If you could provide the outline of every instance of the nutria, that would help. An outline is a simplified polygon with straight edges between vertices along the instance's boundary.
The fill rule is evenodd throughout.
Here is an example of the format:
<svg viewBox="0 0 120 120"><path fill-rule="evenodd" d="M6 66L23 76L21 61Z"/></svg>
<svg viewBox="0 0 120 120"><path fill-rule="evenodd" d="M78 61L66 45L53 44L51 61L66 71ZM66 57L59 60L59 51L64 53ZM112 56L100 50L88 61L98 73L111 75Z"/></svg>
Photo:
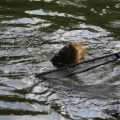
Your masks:
<svg viewBox="0 0 120 120"><path fill-rule="evenodd" d="M63 47L51 60L51 61L54 66L61 67L72 64L78 63L80 61L80 57L81 58L84 56L85 50L78 42L74 41L70 43Z"/></svg>

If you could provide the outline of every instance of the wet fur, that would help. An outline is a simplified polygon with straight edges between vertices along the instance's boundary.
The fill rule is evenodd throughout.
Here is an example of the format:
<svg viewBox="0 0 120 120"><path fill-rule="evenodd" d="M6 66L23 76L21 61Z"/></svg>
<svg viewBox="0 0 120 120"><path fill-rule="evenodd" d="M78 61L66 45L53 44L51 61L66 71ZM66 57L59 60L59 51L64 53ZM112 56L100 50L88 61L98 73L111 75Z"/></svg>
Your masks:
<svg viewBox="0 0 120 120"><path fill-rule="evenodd" d="M84 56L84 48L82 48L80 44L75 41L73 42L72 42L61 49L51 60L52 64L55 66L60 67L65 66L71 64L78 63L80 59L80 58ZM78 53L79 51L79 49L81 53L80 54Z"/></svg>

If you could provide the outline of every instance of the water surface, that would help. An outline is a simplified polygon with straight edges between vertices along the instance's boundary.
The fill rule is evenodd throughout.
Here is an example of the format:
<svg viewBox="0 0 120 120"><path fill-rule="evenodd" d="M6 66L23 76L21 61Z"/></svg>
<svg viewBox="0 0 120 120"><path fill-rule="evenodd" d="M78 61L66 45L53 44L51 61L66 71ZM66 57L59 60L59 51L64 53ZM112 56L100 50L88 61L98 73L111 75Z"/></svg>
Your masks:
<svg viewBox="0 0 120 120"><path fill-rule="evenodd" d="M65 45L74 40L79 41L86 50L85 58L81 61L87 60L120 51L120 2L116 0L100 0L96 1L92 0L2 0L0 3L0 70L0 119L9 120L19 119L22 120L36 120L40 119L49 120L69 120L67 119L78 120L88 119L95 120L120 120L120 60L100 67L78 75L76 81L75 77L63 79L49 80L45 81L41 79L36 79L33 74L55 69L49 60ZM39 83L30 89L35 82L40 81Z"/></svg>

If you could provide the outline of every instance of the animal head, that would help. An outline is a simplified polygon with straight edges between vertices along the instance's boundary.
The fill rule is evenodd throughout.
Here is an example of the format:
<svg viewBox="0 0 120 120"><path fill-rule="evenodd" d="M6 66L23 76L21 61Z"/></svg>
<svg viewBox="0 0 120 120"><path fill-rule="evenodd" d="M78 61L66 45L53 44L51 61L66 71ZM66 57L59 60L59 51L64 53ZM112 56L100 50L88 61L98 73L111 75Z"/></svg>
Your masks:
<svg viewBox="0 0 120 120"><path fill-rule="evenodd" d="M63 47L51 60L51 61L53 64L54 65L58 67L65 66L71 64L77 63L81 60L79 59L82 58L84 56L85 50L77 41L74 41L70 43Z"/></svg>
<svg viewBox="0 0 120 120"><path fill-rule="evenodd" d="M78 42L74 41L72 42L71 43L71 44L74 50L75 58L74 56L75 63L78 63L83 56L84 56L85 52L85 50Z"/></svg>

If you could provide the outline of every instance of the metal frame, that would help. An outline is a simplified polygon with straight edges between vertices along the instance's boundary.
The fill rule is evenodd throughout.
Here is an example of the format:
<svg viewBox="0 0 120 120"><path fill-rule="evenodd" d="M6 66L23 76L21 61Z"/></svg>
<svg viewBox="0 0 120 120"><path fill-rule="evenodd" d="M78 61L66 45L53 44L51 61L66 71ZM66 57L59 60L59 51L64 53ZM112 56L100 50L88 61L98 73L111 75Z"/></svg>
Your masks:
<svg viewBox="0 0 120 120"><path fill-rule="evenodd" d="M120 58L120 53L115 53L111 54L100 57L88 60L75 64L70 65L63 67L53 70L47 71L48 72L38 73L34 76L40 78L38 77L43 76L47 74L55 72L61 70L65 70L63 69L74 67L81 64L86 63L97 60L104 58L105 58L115 55L116 57L116 58L110 61L105 62L105 63L94 66L86 69L82 71L74 72L64 77L67 77L80 73L90 70L105 64L115 61Z"/></svg>

